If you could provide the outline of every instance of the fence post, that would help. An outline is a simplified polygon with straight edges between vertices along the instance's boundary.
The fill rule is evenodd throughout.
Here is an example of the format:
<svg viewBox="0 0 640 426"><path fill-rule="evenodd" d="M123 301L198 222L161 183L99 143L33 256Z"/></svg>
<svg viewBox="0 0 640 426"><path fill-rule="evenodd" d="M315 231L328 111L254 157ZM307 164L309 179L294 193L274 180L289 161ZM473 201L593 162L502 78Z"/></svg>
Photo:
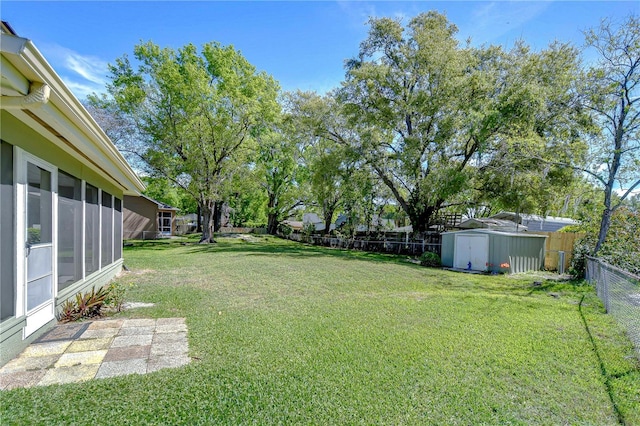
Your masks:
<svg viewBox="0 0 640 426"><path fill-rule="evenodd" d="M558 274L562 275L565 271L565 252L563 251L558 251Z"/></svg>

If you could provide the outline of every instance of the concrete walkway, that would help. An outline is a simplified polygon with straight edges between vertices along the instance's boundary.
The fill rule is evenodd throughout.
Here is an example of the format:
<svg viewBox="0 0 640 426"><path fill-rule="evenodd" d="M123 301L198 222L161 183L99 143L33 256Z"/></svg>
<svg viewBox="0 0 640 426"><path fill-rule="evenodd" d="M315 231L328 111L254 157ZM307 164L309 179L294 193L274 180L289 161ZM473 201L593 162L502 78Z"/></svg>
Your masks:
<svg viewBox="0 0 640 426"><path fill-rule="evenodd" d="M8 389L85 381L95 378L105 378L133 374L145 374L165 368L178 367L189 363L186 322L184 318L162 318L160 319L127 319L103 320L58 325L26 348L19 356L0 368L0 389Z"/></svg>

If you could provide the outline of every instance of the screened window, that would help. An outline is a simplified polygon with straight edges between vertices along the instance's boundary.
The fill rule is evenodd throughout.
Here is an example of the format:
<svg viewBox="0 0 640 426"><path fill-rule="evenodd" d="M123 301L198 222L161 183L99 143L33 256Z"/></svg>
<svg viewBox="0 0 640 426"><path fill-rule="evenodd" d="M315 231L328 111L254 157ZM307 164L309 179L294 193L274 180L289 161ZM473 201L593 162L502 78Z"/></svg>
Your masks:
<svg viewBox="0 0 640 426"><path fill-rule="evenodd" d="M15 316L15 299L16 295L14 246L15 240L14 217L15 213L13 191L14 191L13 170L13 146L4 142L0 142L0 258L0 309L0 320Z"/></svg>
<svg viewBox="0 0 640 426"><path fill-rule="evenodd" d="M101 266L105 267L113 262L113 230L112 195L104 191L102 193L102 203L101 207L102 215L102 236L101 241L102 247L101 256Z"/></svg>
<svg viewBox="0 0 640 426"><path fill-rule="evenodd" d="M27 190L27 242L32 245L41 244L50 244L52 241L52 224L50 219L52 208L51 185L51 172L43 169L29 162L27 165L27 177L28 181Z"/></svg>
<svg viewBox="0 0 640 426"><path fill-rule="evenodd" d="M99 269L100 237L100 213L98 199L98 189L90 184L86 184L85 193L85 274L87 275Z"/></svg>
<svg viewBox="0 0 640 426"><path fill-rule="evenodd" d="M114 197L114 238L114 260L119 260L122 256L122 201L119 199Z"/></svg>
<svg viewBox="0 0 640 426"><path fill-rule="evenodd" d="M59 195L58 202L58 288L61 290L82 278L82 210L81 181L65 172L59 171L58 176L58 191Z"/></svg>

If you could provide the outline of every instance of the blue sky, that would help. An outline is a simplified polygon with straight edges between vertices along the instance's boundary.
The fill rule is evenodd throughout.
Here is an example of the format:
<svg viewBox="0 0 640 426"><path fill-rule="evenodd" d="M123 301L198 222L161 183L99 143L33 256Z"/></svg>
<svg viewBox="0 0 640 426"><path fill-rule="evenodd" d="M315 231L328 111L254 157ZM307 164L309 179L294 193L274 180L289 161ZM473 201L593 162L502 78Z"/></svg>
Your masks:
<svg viewBox="0 0 640 426"><path fill-rule="evenodd" d="M343 61L357 54L359 44L367 35L366 22L370 16L402 18L406 22L421 11L436 10L445 13L451 22L458 26L460 40L472 39L473 44L500 44L508 47L521 38L538 50L555 40L582 43L582 30L595 26L605 17L620 20L631 13L640 14L640 1L562 1L451 1L447 2L323 1L238 1L234 2L208 1L185 2L153 1L132 2L128 1L105 2L95 1L17 1L3 0L0 6L1 20L8 21L19 35L31 39L78 97L83 98L87 93L104 91L107 64L126 53L131 56L134 44L150 40L162 46L178 48L190 42L198 46L210 41L233 45L256 67L274 76L285 90L313 90L324 92L338 85L344 76Z"/></svg>

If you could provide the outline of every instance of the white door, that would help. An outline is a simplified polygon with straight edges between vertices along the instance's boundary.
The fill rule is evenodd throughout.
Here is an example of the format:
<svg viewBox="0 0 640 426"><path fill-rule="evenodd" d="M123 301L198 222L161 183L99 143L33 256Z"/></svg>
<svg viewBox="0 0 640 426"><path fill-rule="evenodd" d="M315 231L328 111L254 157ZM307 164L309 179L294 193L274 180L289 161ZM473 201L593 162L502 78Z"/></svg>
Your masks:
<svg viewBox="0 0 640 426"><path fill-rule="evenodd" d="M454 268L481 271L486 271L488 259L488 235L455 235L454 258Z"/></svg>
<svg viewBox="0 0 640 426"><path fill-rule="evenodd" d="M21 163L23 183L26 193L24 199L24 224L18 232L24 232L24 272L23 277L25 310L26 314L26 326L24 330L24 337L28 336L45 324L55 318L54 303L54 239L55 235L54 218L54 192L56 180L56 176L54 168L36 159L25 156Z"/></svg>

